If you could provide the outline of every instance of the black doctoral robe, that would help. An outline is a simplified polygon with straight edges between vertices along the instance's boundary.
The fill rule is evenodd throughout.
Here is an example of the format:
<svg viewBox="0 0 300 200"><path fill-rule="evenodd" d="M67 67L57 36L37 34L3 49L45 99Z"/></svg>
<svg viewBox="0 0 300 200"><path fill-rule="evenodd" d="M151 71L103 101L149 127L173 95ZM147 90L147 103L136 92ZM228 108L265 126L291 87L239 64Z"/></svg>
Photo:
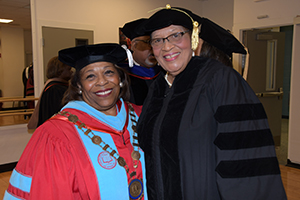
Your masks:
<svg viewBox="0 0 300 200"><path fill-rule="evenodd" d="M133 103L137 105L143 105L145 99L147 95L149 87L153 81L154 81L155 77L151 78L138 76L133 74L130 74L129 72L130 82L130 98L129 102Z"/></svg>
<svg viewBox="0 0 300 200"><path fill-rule="evenodd" d="M43 92L41 96L39 108L39 112L38 125L36 126L39 126L54 115L55 113L59 112L62 107L63 107L62 102L62 101L64 94L68 88L68 82L64 82L53 80L55 81L50 81L44 88Z"/></svg>
<svg viewBox="0 0 300 200"><path fill-rule="evenodd" d="M180 200L184 199L191 200L218 200L222 199L235 200L263 200L286 199L285 193L281 179L279 167L275 152L273 139L268 124L267 118L263 107L253 91L243 78L233 69L225 66L215 60L198 57L193 57L184 71L176 76L171 89L167 84L162 73L157 78L151 86L138 123L139 142L146 155L147 183L149 199L158 200Z"/></svg>

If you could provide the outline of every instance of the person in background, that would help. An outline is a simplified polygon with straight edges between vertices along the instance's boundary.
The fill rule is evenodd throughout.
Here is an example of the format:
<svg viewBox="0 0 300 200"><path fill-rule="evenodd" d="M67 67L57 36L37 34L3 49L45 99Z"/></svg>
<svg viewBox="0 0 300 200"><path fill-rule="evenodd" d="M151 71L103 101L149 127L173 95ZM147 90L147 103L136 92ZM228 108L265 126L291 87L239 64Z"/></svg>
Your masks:
<svg viewBox="0 0 300 200"><path fill-rule="evenodd" d="M34 129L42 124L56 113L61 110L63 106L62 101L64 94L68 88L69 84L69 80L70 80L73 73L72 67L65 64L60 61L59 60L57 55L49 60L46 71L46 76L48 79L45 84L34 112L30 119L28 123L28 129Z"/></svg>
<svg viewBox="0 0 300 200"><path fill-rule="evenodd" d="M134 63L133 67L130 67L127 63L119 66L124 67L129 74L131 83L130 84L130 91L131 95L129 101L137 105L142 105L147 95L149 87L153 81L157 76L162 69L157 65L157 61L154 57L152 49L149 43L150 35L141 35L136 32L138 28L146 19L142 18L137 20L126 23L121 30L128 39L127 44L128 42L128 47L132 52L133 59Z"/></svg>
<svg viewBox="0 0 300 200"><path fill-rule="evenodd" d="M207 57L193 56L193 52L198 48L199 31L207 34L208 38L201 38L205 40L210 39L225 43L224 47L233 52L236 44L233 40L219 40L215 37L223 38L223 32L215 33L211 26L201 26L202 21L198 22L192 17L193 13L185 9L178 8L167 5L149 18L143 25L139 32L151 35L150 43L157 61L166 72L165 74L161 73L151 85L140 116L137 129L139 136L140 147L145 151L148 199L158 200L207 199L220 200L256 200L260 199L269 200L279 199L284 200L286 196L280 174L280 170L275 151L273 138L268 123L267 116L261 103L253 91L240 74L232 68L227 66L216 60Z"/></svg>
<svg viewBox="0 0 300 200"><path fill-rule="evenodd" d="M137 138L136 125L141 108L127 102L129 98L129 83L128 76L125 71L116 65L127 58L127 53L120 45L111 43L79 46L59 51L59 60L65 64L77 69L63 100L66 104L59 113L48 120L36 129L11 175L10 184L5 193L4 200L11 199L49 200L98 199L112 199L125 200L132 199L147 200L147 195L144 156L138 145Z"/></svg>
<svg viewBox="0 0 300 200"><path fill-rule="evenodd" d="M34 96L34 82L33 67L33 63L25 68L24 69L22 73L22 79L24 87L24 94L23 96L24 98L32 96L33 98ZM35 101L25 101L24 104L25 108L27 108L31 109L35 107L34 102ZM27 117L26 115L25 117Z"/></svg>

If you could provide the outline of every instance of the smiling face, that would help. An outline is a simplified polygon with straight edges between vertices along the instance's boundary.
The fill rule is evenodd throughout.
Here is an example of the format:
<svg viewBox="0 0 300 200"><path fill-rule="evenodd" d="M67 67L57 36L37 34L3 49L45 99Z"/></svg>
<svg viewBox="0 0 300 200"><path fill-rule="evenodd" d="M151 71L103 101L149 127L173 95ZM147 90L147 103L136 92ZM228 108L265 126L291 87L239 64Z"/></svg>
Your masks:
<svg viewBox="0 0 300 200"><path fill-rule="evenodd" d="M191 37L189 33L185 33L184 35L183 33L181 40L177 42L172 44L166 39L165 39L164 44L160 47L157 48L153 47L153 51L156 58L159 64L168 72L169 72L169 75L174 77L183 71L186 67L192 56L191 41ZM171 35L179 32L183 32L187 30L183 26L175 25L170 25L168 27L154 31L151 35L152 40L158 38L165 38Z"/></svg>
<svg viewBox="0 0 300 200"><path fill-rule="evenodd" d="M119 74L113 63L107 62L97 62L88 65L82 69L81 68L80 75L80 79L81 85L77 85L82 91L82 99L91 106L100 111L108 115L116 115L116 103L119 99L120 89L119 82L120 84L120 78Z"/></svg>

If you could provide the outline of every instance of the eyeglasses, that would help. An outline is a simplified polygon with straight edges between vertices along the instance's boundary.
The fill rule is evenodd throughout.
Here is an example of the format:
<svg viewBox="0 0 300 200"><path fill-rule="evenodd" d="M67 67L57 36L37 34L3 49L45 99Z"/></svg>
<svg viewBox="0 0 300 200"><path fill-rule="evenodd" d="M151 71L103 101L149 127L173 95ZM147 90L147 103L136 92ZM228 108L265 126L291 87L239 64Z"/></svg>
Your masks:
<svg viewBox="0 0 300 200"><path fill-rule="evenodd" d="M145 43L146 44L150 44L150 40L146 40L134 39L133 42L137 41L141 41Z"/></svg>
<svg viewBox="0 0 300 200"><path fill-rule="evenodd" d="M186 31L180 32L175 33L170 35L165 38L155 38L150 40L150 43L153 48L158 48L162 47L165 41L165 40L169 40L167 41L173 44L176 44L180 42L182 38L185 33L189 32L189 30Z"/></svg>
<svg viewBox="0 0 300 200"><path fill-rule="evenodd" d="M135 48L141 51L147 50L151 49L150 40L145 40L135 39L131 42L136 42L136 44Z"/></svg>

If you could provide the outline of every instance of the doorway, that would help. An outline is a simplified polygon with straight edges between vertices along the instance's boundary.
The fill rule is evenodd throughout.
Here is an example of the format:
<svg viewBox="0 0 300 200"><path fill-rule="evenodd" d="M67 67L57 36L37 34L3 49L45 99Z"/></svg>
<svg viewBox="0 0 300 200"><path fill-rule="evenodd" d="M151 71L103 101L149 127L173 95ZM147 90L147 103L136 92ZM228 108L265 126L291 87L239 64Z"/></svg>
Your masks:
<svg viewBox="0 0 300 200"><path fill-rule="evenodd" d="M243 33L243 42L248 49L250 55L248 68L243 73L247 73L247 81L261 101L266 111L270 127L274 140L277 154L280 164L287 164L288 133L289 107L289 103L291 68L291 63L293 32L293 26L286 26L282 27L277 27L265 29L245 30Z"/></svg>
<svg viewBox="0 0 300 200"><path fill-rule="evenodd" d="M69 29L65 28L49 27L42 26L43 44L43 52L44 74L44 82L47 80L46 75L46 70L48 61L53 57L58 55L58 51L65 48L74 47L80 45L88 44L92 44L94 43L93 38L93 31L91 30Z"/></svg>

